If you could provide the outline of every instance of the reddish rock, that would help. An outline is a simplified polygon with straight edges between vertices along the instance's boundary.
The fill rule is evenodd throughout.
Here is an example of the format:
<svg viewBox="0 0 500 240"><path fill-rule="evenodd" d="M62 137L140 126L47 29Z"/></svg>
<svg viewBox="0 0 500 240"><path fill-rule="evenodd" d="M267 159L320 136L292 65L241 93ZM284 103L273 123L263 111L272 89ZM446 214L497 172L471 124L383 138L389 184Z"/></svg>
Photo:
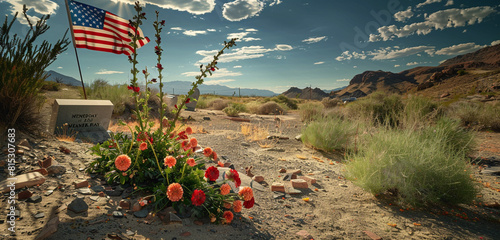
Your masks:
<svg viewBox="0 0 500 240"><path fill-rule="evenodd" d="M132 207L132 212L136 212L141 210L142 208L142 207L137 201Z"/></svg>
<svg viewBox="0 0 500 240"><path fill-rule="evenodd" d="M98 196L103 197L107 196L106 195L105 193L101 191L101 192L98 193Z"/></svg>
<svg viewBox="0 0 500 240"><path fill-rule="evenodd" d="M41 174L37 172L31 172L33 173L28 173L16 176L15 190L16 189L18 189L26 187L31 187L37 185L43 184L45 181L45 179L42 174ZM11 190L9 184L10 186L11 181L7 179L1 182L0 183L0 188L3 192L7 192Z"/></svg>
<svg viewBox="0 0 500 240"><path fill-rule="evenodd" d="M308 176L300 176L299 178L304 180L308 182L310 184L316 184L316 179L312 177Z"/></svg>
<svg viewBox="0 0 500 240"><path fill-rule="evenodd" d="M259 183L264 181L264 177L259 175L255 176L252 178L254 181Z"/></svg>
<svg viewBox="0 0 500 240"><path fill-rule="evenodd" d="M450 93L443 93L440 97L440 98L444 98L450 96Z"/></svg>
<svg viewBox="0 0 500 240"><path fill-rule="evenodd" d="M297 235L301 238L305 240L315 239L305 230L302 230L296 233L296 235Z"/></svg>
<svg viewBox="0 0 500 240"><path fill-rule="evenodd" d="M271 186L271 191L281 192L285 192L285 188L283 183L274 182Z"/></svg>
<svg viewBox="0 0 500 240"><path fill-rule="evenodd" d="M49 221L41 231L35 238L35 240L43 240L48 238L54 233L58 230L59 219L60 218L56 216L50 220Z"/></svg>
<svg viewBox="0 0 500 240"><path fill-rule="evenodd" d="M306 180L302 179L292 179L291 181L293 188L299 189L308 188L308 185Z"/></svg>
<svg viewBox="0 0 500 240"><path fill-rule="evenodd" d="M131 209L130 208L131 203L130 202L129 200L121 200L119 204L120 207L122 207L122 209L127 210Z"/></svg>
<svg viewBox="0 0 500 240"><path fill-rule="evenodd" d="M28 190L24 190L26 191L22 191L18 193L18 200L22 200L30 198L33 194L34 193L32 193Z"/></svg>
<svg viewBox="0 0 500 240"><path fill-rule="evenodd" d="M29 172L38 172L45 176L48 175L48 171L44 168L39 168L41 169L36 169Z"/></svg>
<svg viewBox="0 0 500 240"><path fill-rule="evenodd" d="M19 141L18 146L19 148L19 146L23 146L28 148L31 149L31 145L29 143L27 139L23 139Z"/></svg>
<svg viewBox="0 0 500 240"><path fill-rule="evenodd" d="M195 219L194 224L195 224L199 226L202 226L203 224L203 222L196 220Z"/></svg>
<svg viewBox="0 0 500 240"><path fill-rule="evenodd" d="M290 170L287 170L286 173L291 174L300 174L301 172L301 170L299 169L294 169Z"/></svg>
<svg viewBox="0 0 500 240"><path fill-rule="evenodd" d="M88 187L89 185L88 181L86 180L81 182L76 183L78 182L73 182L73 184L75 187L75 189L84 187Z"/></svg>
<svg viewBox="0 0 500 240"><path fill-rule="evenodd" d="M179 235L181 236L189 236L192 234L189 232L184 232Z"/></svg>
<svg viewBox="0 0 500 240"><path fill-rule="evenodd" d="M374 233L369 231L363 231L365 234L373 240L380 240L383 239Z"/></svg>
<svg viewBox="0 0 500 240"><path fill-rule="evenodd" d="M51 166L52 164L52 160L54 160L53 157L48 157L43 160L39 160L39 166L42 168L47 168Z"/></svg>
<svg viewBox="0 0 500 240"><path fill-rule="evenodd" d="M282 168L281 168L279 172L280 173L285 173L288 171L286 169Z"/></svg>

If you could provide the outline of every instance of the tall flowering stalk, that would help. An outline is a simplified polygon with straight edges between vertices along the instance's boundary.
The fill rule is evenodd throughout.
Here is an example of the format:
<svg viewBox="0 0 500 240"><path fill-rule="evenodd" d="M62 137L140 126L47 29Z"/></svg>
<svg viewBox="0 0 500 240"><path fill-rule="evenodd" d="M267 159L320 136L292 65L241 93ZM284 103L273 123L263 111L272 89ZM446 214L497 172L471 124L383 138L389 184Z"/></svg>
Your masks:
<svg viewBox="0 0 500 240"><path fill-rule="evenodd" d="M156 16L156 20L153 24L154 29L155 27L156 35L155 33L156 40L155 53L157 56L157 67L158 71L159 87L160 109L159 110L161 123L160 121L160 129L159 127L160 132L163 132L163 120L165 112L166 107L166 103L164 106L163 99L163 83L162 81L163 77L162 73L163 69L163 67L161 64L161 57L163 50L161 46L161 38L160 34L165 23L165 20L159 21L159 12L155 10Z"/></svg>

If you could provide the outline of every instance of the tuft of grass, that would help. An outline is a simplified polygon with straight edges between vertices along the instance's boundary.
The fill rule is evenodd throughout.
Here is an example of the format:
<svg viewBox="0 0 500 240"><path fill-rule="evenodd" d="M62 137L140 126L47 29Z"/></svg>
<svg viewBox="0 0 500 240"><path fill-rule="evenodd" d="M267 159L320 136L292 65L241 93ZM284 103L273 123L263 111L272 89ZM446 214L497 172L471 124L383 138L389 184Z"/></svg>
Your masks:
<svg viewBox="0 0 500 240"><path fill-rule="evenodd" d="M72 129L69 129L69 126L66 122L62 127L58 127L56 130L56 132L55 137L60 141L70 142L74 142L78 133L78 132Z"/></svg>
<svg viewBox="0 0 500 240"><path fill-rule="evenodd" d="M334 108L342 103L342 101L338 98L334 98L324 97L321 102L325 108Z"/></svg>
<svg viewBox="0 0 500 240"><path fill-rule="evenodd" d="M347 107L352 118L365 119L370 119L376 125L388 125L392 127L395 127L399 125L400 115L404 108L404 104L400 96L395 94L391 95L381 92L375 92L366 97L356 101L348 104Z"/></svg>
<svg viewBox="0 0 500 240"><path fill-rule="evenodd" d="M271 114L276 115L283 115L285 114L285 110L277 103L273 101L269 101L259 106L257 112L258 114L267 115Z"/></svg>
<svg viewBox="0 0 500 240"><path fill-rule="evenodd" d="M241 133L245 136L247 140L254 141L260 141L265 139L269 136L269 132L268 129L257 126L250 124L242 124L241 127Z"/></svg>
<svg viewBox="0 0 500 240"><path fill-rule="evenodd" d="M400 117L399 121L404 128L419 128L417 127L428 125L434 122L438 119L444 114L443 109L439 107L437 103L425 97L412 95L407 98L404 102L404 106L402 111Z"/></svg>
<svg viewBox="0 0 500 240"><path fill-rule="evenodd" d="M472 174L465 156L468 145L467 140L461 140L460 137L471 139L470 133L462 131L456 124L448 120L442 120L442 122L421 131L416 131L409 129L380 128L378 132L369 138L360 151L349 156L349 161L347 165L348 177L358 185L373 194L380 194L388 192L397 193L397 199L401 204L415 206L440 203L452 204L469 203L474 199L478 190L473 180L468 176Z"/></svg>
<svg viewBox="0 0 500 240"><path fill-rule="evenodd" d="M346 121L334 116L328 116L326 117L320 117L308 124L302 131L302 140L304 144L311 146L317 149L320 149L327 152L332 152L336 150L347 150L355 147L355 136L359 130L358 122Z"/></svg>
<svg viewBox="0 0 500 240"><path fill-rule="evenodd" d="M306 122L310 122L315 120L321 117L324 108L322 104L315 102L311 102L309 103L305 103L300 105L299 108L299 114L301 118L301 121Z"/></svg>
<svg viewBox="0 0 500 240"><path fill-rule="evenodd" d="M217 99L213 99L208 102L208 108L216 110L222 110L227 107L229 106L229 101L224 99L216 98Z"/></svg>
<svg viewBox="0 0 500 240"><path fill-rule="evenodd" d="M226 115L234 117L238 116L240 112L246 112L246 107L244 104L240 103L231 103L230 105L222 110Z"/></svg>
<svg viewBox="0 0 500 240"><path fill-rule="evenodd" d="M113 112L115 114L121 114L125 111L125 107L129 100L130 90L127 89L127 85L123 84L124 85L109 85L106 81L101 79L96 79L86 90L86 94L89 99L94 99L109 100L113 103L114 107Z"/></svg>
<svg viewBox="0 0 500 240"><path fill-rule="evenodd" d="M485 129L489 129L500 133L500 103L490 104L491 103L471 102L458 102L453 104L452 104L446 114L448 116L451 118L459 119L463 126L471 127L480 130Z"/></svg>

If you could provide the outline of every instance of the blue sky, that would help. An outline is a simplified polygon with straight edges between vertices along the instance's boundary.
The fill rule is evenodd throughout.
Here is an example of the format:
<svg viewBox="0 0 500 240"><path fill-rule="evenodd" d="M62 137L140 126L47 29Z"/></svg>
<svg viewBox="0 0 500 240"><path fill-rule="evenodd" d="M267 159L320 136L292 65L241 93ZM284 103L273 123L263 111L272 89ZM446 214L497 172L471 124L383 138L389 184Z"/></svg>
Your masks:
<svg viewBox="0 0 500 240"><path fill-rule="evenodd" d="M265 89L280 93L293 86L303 88L308 86L331 89L347 85L349 80L355 75L368 70L380 70L398 72L418 66L437 66L444 60L488 46L500 43L500 2L496 0L468 1L452 0L379 0L375 1L293 0L147 0L141 2L146 4L145 10L147 19L141 27L146 36L154 39L154 30L152 26L155 11L160 11L160 19L167 21L162 33L163 61L165 81L194 81L200 63L208 63L214 51L221 49L223 41L233 37L239 37L236 47L226 53L219 62L220 71L216 71L214 76L206 79L206 84L219 84L233 87ZM83 49L78 49L84 80L87 84L96 79L103 79L111 83L129 83L130 67L126 56ZM52 14L48 24L52 27L43 37L51 42L59 38L69 27L64 0L0 0L0 14L11 17L14 12L22 10L22 4L27 4L30 16L35 18L45 14ZM134 13L132 0L81 0L81 2L100 8L130 20ZM74 49L71 45L48 69L79 79ZM139 69L147 68L154 78L156 74L155 42L151 42L138 50ZM15 33L22 35L27 31L26 20L15 23Z"/></svg>

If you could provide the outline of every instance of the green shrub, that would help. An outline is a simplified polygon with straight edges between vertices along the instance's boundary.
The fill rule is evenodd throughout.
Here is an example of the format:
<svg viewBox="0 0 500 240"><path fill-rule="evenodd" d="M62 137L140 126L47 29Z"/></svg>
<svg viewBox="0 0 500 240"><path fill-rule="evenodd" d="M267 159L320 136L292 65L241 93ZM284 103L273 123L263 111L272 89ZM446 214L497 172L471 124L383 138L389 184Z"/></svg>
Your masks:
<svg viewBox="0 0 500 240"><path fill-rule="evenodd" d="M208 102L208 107L215 110L222 110L227 107L229 106L229 101L223 99L217 98Z"/></svg>
<svg viewBox="0 0 500 240"><path fill-rule="evenodd" d="M320 103L314 102L316 103L305 103L300 105L299 108L299 114L301 118L301 121L306 122L310 122L315 120L321 117L322 116L322 112L324 108L322 104Z"/></svg>
<svg viewBox="0 0 500 240"><path fill-rule="evenodd" d="M317 119L309 123L302 131L302 142L305 144L324 151L331 152L335 150L346 150L354 147L354 138L357 131L357 123L350 121L341 120L339 117L318 117Z"/></svg>
<svg viewBox="0 0 500 240"><path fill-rule="evenodd" d="M279 95L274 97L273 97L269 99L266 99L266 103L268 101L273 101L279 104L283 104L288 108L294 110L298 108L297 101L289 98L283 95Z"/></svg>
<svg viewBox="0 0 500 240"><path fill-rule="evenodd" d="M452 118L459 119L462 125L475 128L479 130L484 129L490 129L494 131L500 132L500 104L498 103L493 104L477 102L458 102L453 104L452 104L447 112L447 116Z"/></svg>
<svg viewBox="0 0 500 240"><path fill-rule="evenodd" d="M449 204L470 203L475 197L478 190L473 181L469 176L470 172L464 153L460 148L468 148L457 137L465 132L453 133L454 126L447 120L442 123L421 132L410 129L401 130L388 128L382 129L368 140L358 153L352 154L347 165L348 177L364 189L374 194L380 194L388 191L396 193L401 204L416 205L423 205L431 203L445 203Z"/></svg>
<svg viewBox="0 0 500 240"><path fill-rule="evenodd" d="M323 98L321 102L325 108L333 108L342 103L343 102L339 99L337 98L333 98L325 97L327 98Z"/></svg>
<svg viewBox="0 0 500 240"><path fill-rule="evenodd" d="M256 101L251 101L246 103L245 102L245 106L247 110L247 112L254 114L258 114L259 108L261 104L260 102Z"/></svg>
<svg viewBox="0 0 500 240"><path fill-rule="evenodd" d="M24 38L10 32L11 28L16 20L17 13L9 23L7 16L0 29L0 113L0 132L5 133L5 128L11 128L22 129L26 131L35 130L39 130L40 120L39 109L43 103L43 97L39 94L45 80L48 76L45 69L56 60L57 55L65 51L70 42L66 37L66 32L61 39L56 41L52 44L45 40L39 38L50 28L46 23L48 16L42 16L34 25L29 19L26 14L27 9L24 7L23 12L26 19L29 23L31 27L25 34Z"/></svg>
<svg viewBox="0 0 500 240"><path fill-rule="evenodd" d="M432 124L437 119L443 115L442 109L438 107L438 104L430 99L420 96L413 95L404 101L404 107L402 112L400 121L404 128L413 128Z"/></svg>
<svg viewBox="0 0 500 240"><path fill-rule="evenodd" d="M270 101L271 102L267 102L259 106L257 112L258 114L267 115L271 114L276 115L283 115L285 114L285 110L278 104L276 102Z"/></svg>
<svg viewBox="0 0 500 240"><path fill-rule="evenodd" d="M60 84L56 82L49 81L45 81L43 84L43 87L42 85L41 90L50 91L59 91L60 89Z"/></svg>
<svg viewBox="0 0 500 240"><path fill-rule="evenodd" d="M88 87L86 89L87 99L93 99L110 100L114 105L113 114L122 114L125 109L127 104L132 104L130 101L130 90L127 89L127 85L124 84L120 85L110 85L105 81L101 79L97 79Z"/></svg>
<svg viewBox="0 0 500 240"><path fill-rule="evenodd" d="M230 105L222 110L225 113L229 116L233 116L234 117L239 115L239 113L244 112L246 111L246 107L244 104L238 103L231 103Z"/></svg>
<svg viewBox="0 0 500 240"><path fill-rule="evenodd" d="M388 125L394 127L399 125L400 115L404 107L403 103L400 96L395 94L391 95L381 92L375 92L364 98L348 104L349 114L352 118L359 119L368 119L372 121L375 125Z"/></svg>

